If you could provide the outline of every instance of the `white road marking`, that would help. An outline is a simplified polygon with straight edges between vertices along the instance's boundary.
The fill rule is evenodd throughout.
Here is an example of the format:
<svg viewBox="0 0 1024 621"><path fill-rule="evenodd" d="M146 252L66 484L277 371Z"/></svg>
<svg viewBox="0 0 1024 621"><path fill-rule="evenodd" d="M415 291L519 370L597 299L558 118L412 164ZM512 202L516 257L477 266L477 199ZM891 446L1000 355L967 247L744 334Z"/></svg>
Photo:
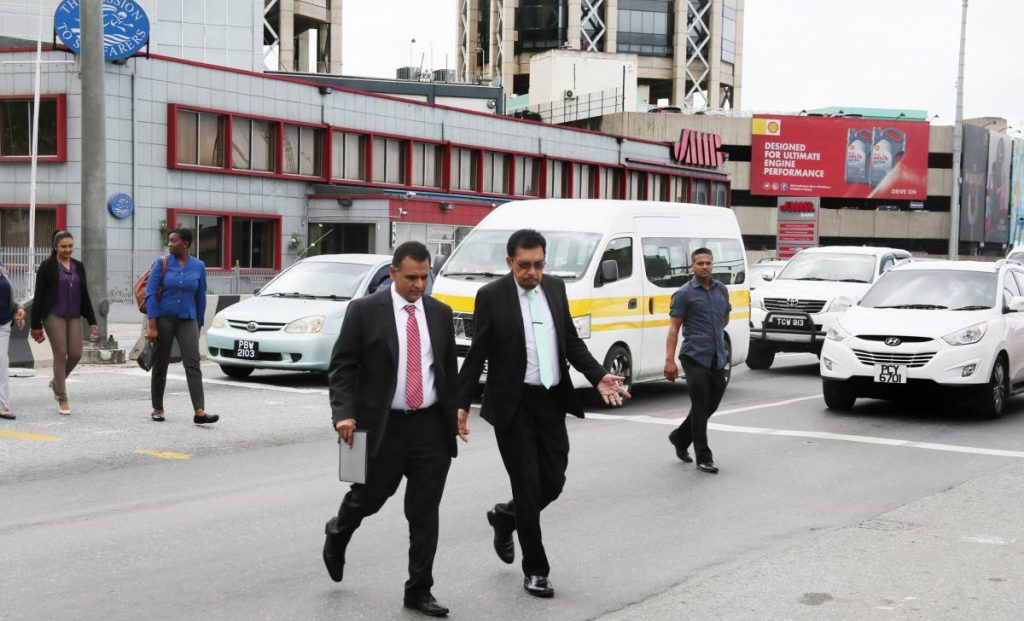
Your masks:
<svg viewBox="0 0 1024 621"><path fill-rule="evenodd" d="M1008 541L1001 537L995 536L972 536L970 537L964 537L960 540L964 542L992 545L1008 545Z"/></svg>
<svg viewBox="0 0 1024 621"><path fill-rule="evenodd" d="M714 416L719 416L744 412L773 407L776 407L813 399L822 399L821 394L814 394L781 401L736 408L729 410L721 410L716 412Z"/></svg>
<svg viewBox="0 0 1024 621"><path fill-rule="evenodd" d="M244 382L203 377L203 383L209 385L209 384L229 386L242 389L251 389L303 394L317 394L328 395L328 389L310 388L299 388L283 386L270 385L251 382ZM141 377L149 377L149 373L139 369L130 369L120 372L120 374ZM182 375L167 373L167 379L183 381L187 381L186 377Z"/></svg>

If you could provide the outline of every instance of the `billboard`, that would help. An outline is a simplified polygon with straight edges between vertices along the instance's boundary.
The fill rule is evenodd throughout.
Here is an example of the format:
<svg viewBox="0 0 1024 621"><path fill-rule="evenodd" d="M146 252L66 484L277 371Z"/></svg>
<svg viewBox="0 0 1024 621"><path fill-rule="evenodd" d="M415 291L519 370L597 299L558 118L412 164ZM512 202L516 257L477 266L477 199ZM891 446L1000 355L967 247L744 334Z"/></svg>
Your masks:
<svg viewBox="0 0 1024 621"><path fill-rule="evenodd" d="M960 241L979 242L984 241L985 225L985 206L989 132L979 127L971 125L963 125L962 157Z"/></svg>
<svg viewBox="0 0 1024 621"><path fill-rule="evenodd" d="M1011 179L1010 204L1011 244L1020 243L1022 236L1021 226L1018 222L1020 218L1024 218L1024 140L1014 138L1012 148Z"/></svg>
<svg viewBox="0 0 1024 621"><path fill-rule="evenodd" d="M1012 155L1012 147L1011 138L1005 134L992 132L989 138L988 166L986 186L985 215L985 241L1005 244L1009 242L1009 212L1010 166Z"/></svg>
<svg viewBox="0 0 1024 621"><path fill-rule="evenodd" d="M929 123L917 121L892 121L875 119L755 115L752 122L751 193L760 195L886 199L923 201L927 195Z"/></svg>
<svg viewBox="0 0 1024 621"><path fill-rule="evenodd" d="M812 198L792 199L779 197L778 201L777 214L777 256L781 259L789 259L802 249L817 246L819 241L818 217L820 208L820 198Z"/></svg>

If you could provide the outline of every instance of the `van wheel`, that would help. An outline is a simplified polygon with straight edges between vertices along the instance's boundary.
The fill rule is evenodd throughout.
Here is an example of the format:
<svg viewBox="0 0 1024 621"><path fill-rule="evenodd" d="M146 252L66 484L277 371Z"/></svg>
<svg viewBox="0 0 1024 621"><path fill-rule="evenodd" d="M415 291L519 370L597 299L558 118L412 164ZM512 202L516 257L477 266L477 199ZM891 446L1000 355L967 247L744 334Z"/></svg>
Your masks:
<svg viewBox="0 0 1024 621"><path fill-rule="evenodd" d="M845 382L830 380L823 380L823 395L827 408L831 410L842 411L848 411L852 409L856 401L856 397Z"/></svg>
<svg viewBox="0 0 1024 621"><path fill-rule="evenodd" d="M223 373L231 378L244 379L251 375L254 369L250 367L246 367L227 365L222 364L220 367Z"/></svg>
<svg viewBox="0 0 1024 621"><path fill-rule="evenodd" d="M1005 407L1005 401L1009 394L1009 388L1007 368L1005 359L1001 356L996 359L989 382L979 389L978 402L979 406L978 415L983 418L994 419L1001 417Z"/></svg>
<svg viewBox="0 0 1024 621"><path fill-rule="evenodd" d="M769 346L751 343L746 361L748 368L755 370L766 370L771 367L775 357L775 351Z"/></svg>
<svg viewBox="0 0 1024 621"><path fill-rule="evenodd" d="M725 383L726 388L730 382L732 367L731 356L732 354L731 343L729 339L725 339L725 365L723 368Z"/></svg>
<svg viewBox="0 0 1024 621"><path fill-rule="evenodd" d="M621 345L613 345L609 350L605 358L604 367L612 374L622 376L625 378L622 384L627 391L631 391L633 377L631 356L629 350Z"/></svg>

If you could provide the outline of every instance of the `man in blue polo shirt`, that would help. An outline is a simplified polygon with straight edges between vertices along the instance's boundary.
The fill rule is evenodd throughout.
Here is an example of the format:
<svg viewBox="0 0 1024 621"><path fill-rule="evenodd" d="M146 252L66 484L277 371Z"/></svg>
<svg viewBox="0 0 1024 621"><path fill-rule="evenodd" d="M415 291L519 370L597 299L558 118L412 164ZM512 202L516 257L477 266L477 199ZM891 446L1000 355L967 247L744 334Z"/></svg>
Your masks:
<svg viewBox="0 0 1024 621"><path fill-rule="evenodd" d="M673 294L670 309L670 324L666 345L665 377L673 382L678 376L678 369L674 357L680 329L683 328L683 341L678 354L684 370L691 406L688 416L669 436L679 458L685 462L693 462L688 452L689 445L693 443L698 470L713 474L718 472L707 439L707 420L717 409L726 388L725 368L727 364L724 335L731 311L727 287L712 278L713 256L709 248L698 248L691 253L691 270L694 277Z"/></svg>

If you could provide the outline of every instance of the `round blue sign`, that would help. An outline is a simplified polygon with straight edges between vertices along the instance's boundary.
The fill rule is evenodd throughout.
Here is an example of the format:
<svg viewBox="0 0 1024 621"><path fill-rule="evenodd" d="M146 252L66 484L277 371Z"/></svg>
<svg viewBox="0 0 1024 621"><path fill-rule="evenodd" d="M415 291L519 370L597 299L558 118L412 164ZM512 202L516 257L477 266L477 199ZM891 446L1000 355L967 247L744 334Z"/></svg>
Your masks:
<svg viewBox="0 0 1024 621"><path fill-rule="evenodd" d="M130 0L103 0L104 46L104 56L106 60L117 60L127 58L140 50L148 41L150 30L150 23L146 14L140 5ZM81 0L62 0L57 7L54 16L54 30L60 42L76 53L81 52L80 27L80 8Z"/></svg>
<svg viewBox="0 0 1024 621"><path fill-rule="evenodd" d="M121 192L110 197L108 201L108 210L116 219L125 219L132 215L135 207L132 198L128 195Z"/></svg>

